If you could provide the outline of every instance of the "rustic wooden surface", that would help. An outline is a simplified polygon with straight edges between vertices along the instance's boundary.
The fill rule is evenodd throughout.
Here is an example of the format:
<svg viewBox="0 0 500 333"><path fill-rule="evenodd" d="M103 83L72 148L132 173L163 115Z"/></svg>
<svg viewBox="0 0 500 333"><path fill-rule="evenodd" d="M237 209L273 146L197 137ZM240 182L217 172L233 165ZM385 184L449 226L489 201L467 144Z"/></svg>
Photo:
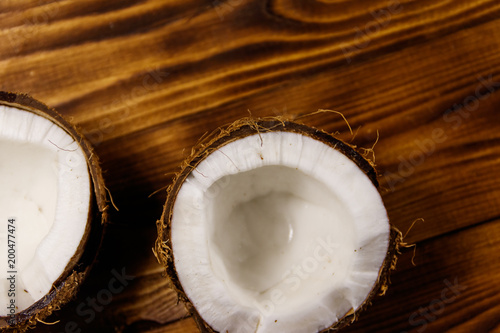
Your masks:
<svg viewBox="0 0 500 333"><path fill-rule="evenodd" d="M500 332L500 129L500 3L496 0L455 1L337 0L175 0L165 1L143 0L83 1L1 0L0 5L0 90L26 92L52 106L76 123L95 146L105 172L105 178L119 211L112 214L112 222L97 266L76 300L47 320L59 323L49 326L38 324L38 332L197 332L194 324L169 290L151 250L156 234L155 221L159 218L165 198L165 191L150 195L169 184L182 159L203 134L251 113L255 116L282 115L297 117L322 108L342 111L357 134L353 137L338 114L319 114L302 119L309 124L332 132L360 147L370 148L380 135L375 151L383 196L391 221L405 233L415 219L424 218L410 230L405 241L418 244L412 266L413 248L403 251L389 289L347 332ZM121 293L114 295L107 305L95 307L95 319L88 314L90 300L106 289L114 270L134 276ZM87 313L79 316L78 306ZM454 293L448 285L457 285Z"/></svg>

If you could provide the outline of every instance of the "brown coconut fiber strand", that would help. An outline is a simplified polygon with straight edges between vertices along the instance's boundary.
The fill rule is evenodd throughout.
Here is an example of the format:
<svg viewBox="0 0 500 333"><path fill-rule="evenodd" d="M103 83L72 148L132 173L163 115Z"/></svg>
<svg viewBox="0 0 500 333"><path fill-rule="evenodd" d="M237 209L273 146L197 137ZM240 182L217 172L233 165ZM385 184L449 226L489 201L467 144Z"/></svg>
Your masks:
<svg viewBox="0 0 500 333"><path fill-rule="evenodd" d="M341 152L353 161L369 178L375 186L379 187L374 161L367 158L367 152L373 152L373 148L365 150L365 154L358 152L354 146L344 142L324 131L304 125L296 119L292 120L291 117L278 116L259 118L247 117L207 134L192 148L191 153L184 161L167 190L167 198L161 218L157 222L158 237L153 251L157 259L165 268L165 274L172 289L176 291L179 301L182 301L195 320L201 332L215 332L212 328L204 321L186 295L178 278L175 267L170 234L173 208L178 192L185 180L208 155L225 145L242 138L252 135L276 131L292 132L305 135L324 143ZM368 307L375 296L384 295L390 282L389 275L395 269L400 248L405 246L401 232L395 227L391 225L390 243L384 263L380 270L378 280L364 302L356 311L352 309L342 318L336 322L329 328L320 332L334 331L349 325L357 319L360 313ZM315 113L322 112L335 112L330 110L319 110ZM351 126L347 123L349 128L352 132ZM339 112L346 122L345 117Z"/></svg>
<svg viewBox="0 0 500 333"><path fill-rule="evenodd" d="M413 266L417 266L416 265L414 261L416 255L417 245L416 243L410 244L403 242L401 244L401 248L414 248L413 253L413 255L411 259L411 262ZM417 218L419 219L414 220L411 225L408 229L403 237L404 240L417 222L424 222L426 221L422 218Z"/></svg>
<svg viewBox="0 0 500 333"><path fill-rule="evenodd" d="M380 136L378 129L377 131L377 136L376 140L372 146L371 148L364 148L360 147L359 149L363 151L363 156L372 163L372 167L373 165L375 168L376 158L374 149L379 140ZM371 158L367 156L370 156L371 153Z"/></svg>
<svg viewBox="0 0 500 333"><path fill-rule="evenodd" d="M89 272L95 260L103 239L104 229L107 223L109 206L108 199L100 165L91 145L74 125L65 120L58 112L42 103L25 94L12 93L0 91L0 104L22 110L32 112L49 120L65 130L81 147L85 156L91 180L91 203L85 233L74 255L70 260L61 276L54 282L51 291L27 309L15 314L14 318L6 317L0 317L0 331L5 332L23 332L33 327L38 323L44 323L45 318L62 307L66 303L74 298L81 284Z"/></svg>

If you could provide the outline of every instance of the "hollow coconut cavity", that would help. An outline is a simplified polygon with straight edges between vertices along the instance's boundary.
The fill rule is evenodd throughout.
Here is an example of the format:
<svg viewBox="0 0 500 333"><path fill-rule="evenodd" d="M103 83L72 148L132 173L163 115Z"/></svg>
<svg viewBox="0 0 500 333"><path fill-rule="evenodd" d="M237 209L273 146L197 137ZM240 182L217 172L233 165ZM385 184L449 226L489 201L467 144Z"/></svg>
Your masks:
<svg viewBox="0 0 500 333"><path fill-rule="evenodd" d="M387 285L387 273L395 264L397 250L401 235L396 229L391 229L385 208L377 189L376 173L372 165L351 147L328 134L297 123L280 120L252 120L244 119L198 147L185 164L170 189L162 218L158 225L159 237L156 248L157 257L165 266L175 288L194 316L201 330L211 332L317 332L350 324L376 293L383 293Z"/></svg>
<svg viewBox="0 0 500 333"><path fill-rule="evenodd" d="M0 330L23 331L49 315L72 297L88 271L100 243L102 232L101 228L106 218L106 198L100 169L89 145L77 131L53 110L25 95L0 92L0 185L0 241L3 257L0 261Z"/></svg>

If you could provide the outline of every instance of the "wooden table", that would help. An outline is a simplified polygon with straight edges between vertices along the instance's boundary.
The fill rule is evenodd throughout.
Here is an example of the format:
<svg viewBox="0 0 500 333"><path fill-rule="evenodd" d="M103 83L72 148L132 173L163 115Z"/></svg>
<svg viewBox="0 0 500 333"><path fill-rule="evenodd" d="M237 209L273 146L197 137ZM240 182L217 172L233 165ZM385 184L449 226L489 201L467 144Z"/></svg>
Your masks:
<svg viewBox="0 0 500 333"><path fill-rule="evenodd" d="M343 112L356 134L351 135L341 116L328 112L301 119L308 124L337 133L339 137L362 148L371 148L379 136L375 151L383 197L391 222L404 232L420 217L404 240L417 246L403 251L386 295L378 299L346 332L500 332L500 92L500 2L495 0L451 1L368 0L364 1L241 0L97 1L1 0L0 5L0 90L26 92L55 108L76 123L94 145L105 169L105 178L119 211L115 211L97 265L75 301L46 320L59 323L51 326L39 324L35 332L197 332L196 327L169 289L151 250L156 236L155 222L160 216L169 183L184 157L203 134L245 116L284 115L295 118L323 108ZM92 308L89 302L106 288L115 271L135 277L105 305Z"/></svg>

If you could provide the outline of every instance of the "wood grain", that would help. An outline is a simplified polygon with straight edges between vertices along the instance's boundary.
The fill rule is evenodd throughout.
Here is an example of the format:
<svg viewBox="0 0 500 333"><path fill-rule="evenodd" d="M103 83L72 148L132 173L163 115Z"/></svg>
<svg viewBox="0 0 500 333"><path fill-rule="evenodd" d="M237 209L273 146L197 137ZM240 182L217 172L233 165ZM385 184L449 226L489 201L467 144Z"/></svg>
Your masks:
<svg viewBox="0 0 500 333"><path fill-rule="evenodd" d="M424 331L422 326L411 326L409 317L441 294L444 279L457 279L468 288L425 328L425 332L476 332L499 331L498 266L500 203L500 115L500 2L492 0L458 1L433 1L257 0L83 1L5 0L0 3L0 90L27 92L55 108L76 123L94 145L104 168L106 182L120 211L114 211L99 263L77 299L50 319L62 321L54 326L39 325L37 331L63 332L73 320L83 332L195 332L195 328L167 286L151 250L155 236L155 221L159 218L165 198L164 190L149 196L168 185L179 164L202 135L244 116L287 115L294 119L323 108L343 112L356 134L352 135L339 115L323 113L301 119L309 124L338 134L340 138L369 149L380 136L375 149L383 196L391 221L405 232L418 217L426 221L415 225L405 240L417 244L416 267L411 266L412 250L403 254L387 295L376 302L348 332ZM113 269L136 276L128 286L88 322L75 309L108 285Z"/></svg>

